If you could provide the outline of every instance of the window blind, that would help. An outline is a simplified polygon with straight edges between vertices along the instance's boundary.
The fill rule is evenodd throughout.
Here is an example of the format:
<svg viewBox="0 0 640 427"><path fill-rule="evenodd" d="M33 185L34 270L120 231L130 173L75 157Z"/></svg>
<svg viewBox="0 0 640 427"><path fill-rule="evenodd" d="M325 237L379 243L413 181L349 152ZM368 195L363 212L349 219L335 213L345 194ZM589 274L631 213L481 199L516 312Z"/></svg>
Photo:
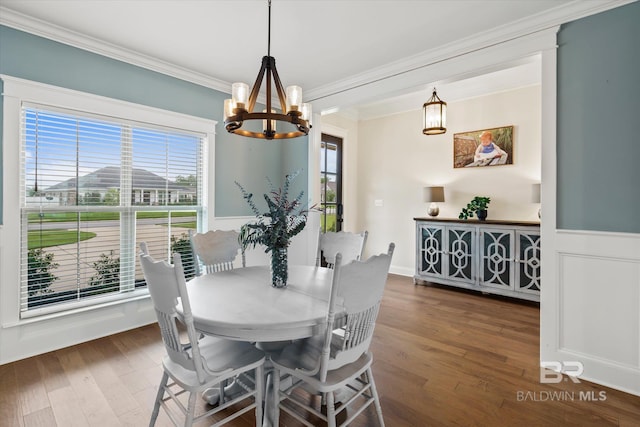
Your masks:
<svg viewBox="0 0 640 427"><path fill-rule="evenodd" d="M107 299L121 298L146 286L137 258L139 242L146 241L153 258L170 259L173 252L181 252L187 275L193 274L193 263L188 236L188 229L195 228L203 208L203 153L206 136L195 132L42 105L24 104L21 117L21 138L23 158L21 172L21 313L23 317L84 305L100 303Z"/></svg>

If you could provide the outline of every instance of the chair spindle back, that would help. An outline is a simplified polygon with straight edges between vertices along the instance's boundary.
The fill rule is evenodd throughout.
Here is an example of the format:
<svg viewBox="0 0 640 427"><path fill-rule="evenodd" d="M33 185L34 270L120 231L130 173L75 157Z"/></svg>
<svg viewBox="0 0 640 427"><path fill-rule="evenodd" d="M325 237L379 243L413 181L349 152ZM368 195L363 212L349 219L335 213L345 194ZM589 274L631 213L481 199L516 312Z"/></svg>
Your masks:
<svg viewBox="0 0 640 427"><path fill-rule="evenodd" d="M196 274L199 275L234 269L234 262L241 248L238 238L239 232L232 230L211 230L205 233L189 233L193 250L196 260ZM245 267L245 256L242 252L242 266Z"/></svg>

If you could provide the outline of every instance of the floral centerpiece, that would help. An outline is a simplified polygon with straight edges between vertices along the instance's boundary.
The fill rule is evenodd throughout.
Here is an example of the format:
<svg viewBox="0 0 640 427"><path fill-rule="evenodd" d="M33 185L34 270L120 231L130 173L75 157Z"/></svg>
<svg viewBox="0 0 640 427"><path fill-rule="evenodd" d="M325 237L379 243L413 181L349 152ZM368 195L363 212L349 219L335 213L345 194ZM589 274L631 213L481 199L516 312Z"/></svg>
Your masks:
<svg viewBox="0 0 640 427"><path fill-rule="evenodd" d="M272 286L277 287L286 287L288 275L287 260L287 251L291 238L301 232L306 224L308 211L302 207L303 190L293 199L289 201L289 188L292 181L301 172L300 170L286 176L282 188L276 188L271 180L267 178L271 191L263 195L268 207L268 212L261 213L253 199L253 194L246 191L244 187L237 182L235 182L240 189L244 198L249 205L258 220L243 225L240 230L239 241L244 251L249 246L254 247L259 244L264 246L267 253L271 252L271 264Z"/></svg>

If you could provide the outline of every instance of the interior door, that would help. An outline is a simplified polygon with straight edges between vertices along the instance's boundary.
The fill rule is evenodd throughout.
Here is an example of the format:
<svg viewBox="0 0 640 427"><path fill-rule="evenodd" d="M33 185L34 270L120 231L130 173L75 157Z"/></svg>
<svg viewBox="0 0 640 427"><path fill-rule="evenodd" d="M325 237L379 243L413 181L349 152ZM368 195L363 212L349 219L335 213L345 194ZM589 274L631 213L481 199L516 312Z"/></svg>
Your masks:
<svg viewBox="0 0 640 427"><path fill-rule="evenodd" d="M321 227L323 232L330 231L341 231L343 219L342 180L342 138L337 137L323 133L321 138L320 167L321 207L323 211L321 217Z"/></svg>

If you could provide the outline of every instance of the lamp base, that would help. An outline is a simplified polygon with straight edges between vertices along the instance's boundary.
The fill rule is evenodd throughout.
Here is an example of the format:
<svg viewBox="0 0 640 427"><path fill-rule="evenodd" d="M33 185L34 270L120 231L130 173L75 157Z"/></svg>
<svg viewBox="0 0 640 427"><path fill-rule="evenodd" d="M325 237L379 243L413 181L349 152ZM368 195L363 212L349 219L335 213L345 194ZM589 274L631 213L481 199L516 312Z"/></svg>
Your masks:
<svg viewBox="0 0 640 427"><path fill-rule="evenodd" d="M439 212L439 208L436 206L434 207L429 207L427 212L429 216L434 217L438 216Z"/></svg>

